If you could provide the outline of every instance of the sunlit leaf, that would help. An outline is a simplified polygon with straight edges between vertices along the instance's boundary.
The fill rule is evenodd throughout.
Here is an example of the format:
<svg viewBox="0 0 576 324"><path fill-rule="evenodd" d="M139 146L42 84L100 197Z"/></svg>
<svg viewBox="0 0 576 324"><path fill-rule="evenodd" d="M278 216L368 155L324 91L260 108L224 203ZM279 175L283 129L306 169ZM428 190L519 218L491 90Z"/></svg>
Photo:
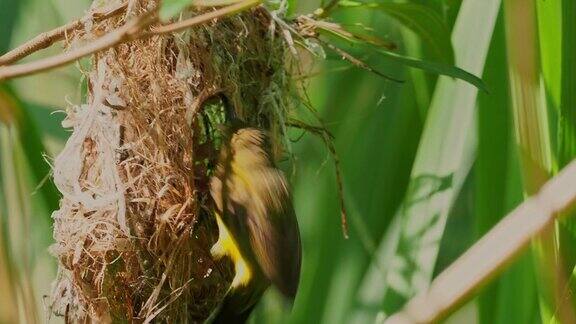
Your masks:
<svg viewBox="0 0 576 324"><path fill-rule="evenodd" d="M555 35L546 40L547 35L539 32L539 27L554 26L557 22L547 23L544 18L538 25L539 9L542 14L541 18L546 17L559 20L560 12L554 10L559 7L548 3L537 6L538 0L507 0L505 4L506 31L507 35L508 69L511 81L510 94L512 101L512 110L515 117L516 136L525 192L527 196L536 193L557 170L554 151L553 139L561 133L554 134L554 126L550 121L554 119L553 110L548 106L558 100L555 94L560 93L554 86L558 80L552 72L558 64L558 52L553 56L547 51L541 51L540 38L544 38L544 42L549 45L555 44ZM573 268L574 253L571 247L566 259L561 254L575 244L574 236L560 222L545 229L532 246L535 257L535 269L538 287L541 320L545 323L571 323L576 321L576 313L570 301L572 297L562 291L569 290L570 274ZM549 71L543 75L542 66ZM540 64L541 58L548 61ZM575 91L570 84L570 92ZM573 141L574 133L569 140Z"/></svg>
<svg viewBox="0 0 576 324"><path fill-rule="evenodd" d="M399 86L368 73L349 68L346 72L326 73L314 79L310 94L314 103L336 139L336 148L342 164L350 224L350 240L344 240L337 218L339 214L332 167L329 163L322 167L326 152L317 141L305 136L296 153L301 162L297 172L295 199L303 236L303 246L304 254L302 280L292 314L286 323L371 323L364 321L356 322L354 317L360 307L355 299L357 289L368 263L374 257L369 238L379 238L388 227L392 217L405 192L411 166L420 136L419 115L411 86ZM399 75L407 68L393 62L384 62L378 66L387 72ZM327 61L325 66L328 70L340 66L339 62ZM358 21L358 16L351 16L340 21ZM385 36L387 29L377 30L378 36ZM259 317L257 323L269 322ZM366 12L367 16L378 14ZM359 217L365 225L357 222Z"/></svg>
<svg viewBox="0 0 576 324"><path fill-rule="evenodd" d="M553 107L548 109L549 114L554 112L558 113L556 127L551 126L551 138L552 146L556 145L555 155L557 164L553 166L555 173L576 158L576 94L575 90L576 84L576 41L570 31L576 29L576 2L569 0L549 2L537 2L539 35L542 70L549 105ZM563 286L564 291L573 291L576 287L576 280L573 270L576 264L576 212L571 212L564 216L558 227L557 233L558 241L558 252L563 268L563 275L569 276L569 280L559 281ZM562 309L556 307L551 317L556 321L561 321L565 316ZM571 306L576 305L576 297L572 294L566 294L565 298L570 301ZM560 51L561 63L559 63L558 56ZM556 114L550 114L553 119Z"/></svg>
<svg viewBox="0 0 576 324"><path fill-rule="evenodd" d="M522 186L516 153L514 147L514 136L512 118L509 105L509 88L504 33L503 15L500 15L493 38L484 75L485 81L491 85L491 93L480 93L478 103L478 134L479 138L477 158L474 170L475 193L474 202L475 238L479 239L488 231L505 215L522 202ZM539 309L537 305L537 291L532 256L531 252L525 254L497 279L483 290L477 300L479 323L486 324L528 323L539 323Z"/></svg>
<svg viewBox="0 0 576 324"><path fill-rule="evenodd" d="M562 17L557 17L562 23L563 38L561 42L562 48L561 94L559 127L558 129L559 169L566 165L576 157L576 64L576 42L571 31L575 30L576 26L576 2L567 0L562 0ZM557 60L550 57L548 64L552 65L552 62ZM550 37L555 37L551 34Z"/></svg>
<svg viewBox="0 0 576 324"><path fill-rule="evenodd" d="M363 286L367 289L374 286L380 286L379 291L374 291L369 299L365 299L364 303L375 305L384 305L384 313L389 315L397 310L409 297L426 288L432 278L440 243L448 215L474 160L476 136L474 129L477 89L463 82L441 77L437 84L414 166L408 191L403 204L396 215L400 228L395 240L383 240L380 249L389 250L391 243L394 247L394 257L379 261L388 264L387 272L366 276ZM494 26L500 5L500 0L485 1L465 0L463 4L452 35L456 50L456 61L464 67L478 74L482 73ZM470 47L474 47L475 51L462 50ZM384 286L375 282L384 280Z"/></svg>

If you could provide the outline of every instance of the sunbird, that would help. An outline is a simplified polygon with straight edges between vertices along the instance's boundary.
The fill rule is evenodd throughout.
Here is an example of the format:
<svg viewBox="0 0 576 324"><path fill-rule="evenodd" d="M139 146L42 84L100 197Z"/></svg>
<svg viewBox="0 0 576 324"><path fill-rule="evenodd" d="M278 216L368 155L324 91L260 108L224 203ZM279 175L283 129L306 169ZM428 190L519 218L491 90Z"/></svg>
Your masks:
<svg viewBox="0 0 576 324"><path fill-rule="evenodd" d="M290 300L294 300L298 287L301 264L301 246L299 230L288 184L281 170L275 167L271 156L267 137L264 132L256 128L244 127L235 127L225 131L224 139L214 174L210 181L210 192L215 205L215 215L219 233L217 242L211 247L211 253L216 260L226 256L233 262L235 274L228 291L215 318L213 323L244 323L264 292L271 284Z"/></svg>

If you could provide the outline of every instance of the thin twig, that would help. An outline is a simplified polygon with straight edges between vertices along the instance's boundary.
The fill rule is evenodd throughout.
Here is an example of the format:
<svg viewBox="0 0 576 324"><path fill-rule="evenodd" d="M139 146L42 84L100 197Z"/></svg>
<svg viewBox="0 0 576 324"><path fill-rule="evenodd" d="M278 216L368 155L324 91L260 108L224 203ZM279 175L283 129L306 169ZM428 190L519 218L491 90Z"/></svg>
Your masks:
<svg viewBox="0 0 576 324"><path fill-rule="evenodd" d="M180 31L200 24L211 20L226 17L254 7L261 4L263 0L246 0L233 5L231 5L197 16L175 23L158 27L152 29L151 33L157 35L165 34Z"/></svg>
<svg viewBox="0 0 576 324"><path fill-rule="evenodd" d="M419 294L408 302L402 311L385 320L386 324L435 323L442 319L472 296L475 291L504 269L517 256L528 247L531 241L554 223L557 217L572 208L576 202L576 159L559 174L544 185L541 191L536 195L528 199L503 219L490 231L436 278L431 284L428 290Z"/></svg>
<svg viewBox="0 0 576 324"><path fill-rule="evenodd" d="M0 67L0 81L8 79L32 74L58 67L63 66L87 56L100 52L126 42L132 41L137 39L179 31L191 27L216 19L228 16L261 4L262 0L248 0L200 15L199 15L183 21L155 28L148 32L143 31L157 21L157 16L152 13L148 13L135 18L121 27L113 31L85 46L69 52L25 64L4 67Z"/></svg>
<svg viewBox="0 0 576 324"><path fill-rule="evenodd" d="M0 81L16 77L28 75L35 73L66 65L89 55L100 52L125 42L136 39L139 35L142 28L148 26L157 20L152 14L146 14L136 18L116 30L109 33L83 47L77 49L70 52L61 54L29 63L19 65L0 67Z"/></svg>
<svg viewBox="0 0 576 324"><path fill-rule="evenodd" d="M340 48L330 43L317 38L317 41L336 53L342 57L342 59L347 61L354 65L369 72L373 73L387 80L398 83L404 83L405 81L389 76L379 71L371 66L367 63L357 58L351 54Z"/></svg>
<svg viewBox="0 0 576 324"><path fill-rule="evenodd" d="M0 66L7 65L18 61L25 57L30 55L38 51L49 47L55 43L65 38L70 33L83 27L86 20L90 18L97 22L103 21L120 13L127 7L127 2L113 7L91 13L84 17L52 30L41 34L5 54L0 57Z"/></svg>
<svg viewBox="0 0 576 324"><path fill-rule="evenodd" d="M333 142L334 137L326 128L309 125L297 120L292 120L286 123L286 126L301 129L309 132L318 136L323 140L331 155L334 161L336 179L340 205L341 215L341 222L342 232L345 239L349 239L349 228L347 218L347 211L344 199L344 190L341 170L340 161Z"/></svg>

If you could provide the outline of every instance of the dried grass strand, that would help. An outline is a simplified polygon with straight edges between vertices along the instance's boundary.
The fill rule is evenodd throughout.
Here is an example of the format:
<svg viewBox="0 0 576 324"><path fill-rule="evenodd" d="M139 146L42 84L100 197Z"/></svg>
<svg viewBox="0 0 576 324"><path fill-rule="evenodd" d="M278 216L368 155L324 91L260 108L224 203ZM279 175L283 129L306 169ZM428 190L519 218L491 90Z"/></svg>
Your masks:
<svg viewBox="0 0 576 324"><path fill-rule="evenodd" d="M410 300L401 311L386 320L384 324L436 323L446 316L456 307L465 301L480 287L511 263L513 259L529 246L530 242L553 224L557 217L573 207L576 202L576 161L573 161L560 173L545 184L539 193L528 199L504 218L492 229L435 279L427 290L419 294Z"/></svg>
<svg viewBox="0 0 576 324"><path fill-rule="evenodd" d="M151 24L156 20L153 15L148 14L132 19L132 20L116 30L107 34L84 46L70 52L57 55L25 64L10 66L0 67L0 81L16 77L24 76L44 71L63 66L76 61L84 57L97 53L115 46L124 42L136 39L142 28Z"/></svg>

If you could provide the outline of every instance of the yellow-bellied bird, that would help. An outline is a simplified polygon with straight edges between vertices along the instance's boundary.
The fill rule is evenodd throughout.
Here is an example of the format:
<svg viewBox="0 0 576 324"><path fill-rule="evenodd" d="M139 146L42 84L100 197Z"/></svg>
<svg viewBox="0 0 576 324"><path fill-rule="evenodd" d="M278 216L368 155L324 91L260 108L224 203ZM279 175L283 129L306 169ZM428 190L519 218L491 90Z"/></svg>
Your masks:
<svg viewBox="0 0 576 324"><path fill-rule="evenodd" d="M267 138L263 132L254 128L237 128L228 130L223 143L215 173L211 180L210 188L212 197L216 206L216 218L219 231L218 241L212 246L211 253L216 259L226 256L230 258L234 265L235 275L215 321L219 323L240 323L245 322L251 311L266 289L272 284L284 295L293 300L297 291L300 273L301 259L301 246L298 225L286 179L281 171L275 167L269 152Z"/></svg>

